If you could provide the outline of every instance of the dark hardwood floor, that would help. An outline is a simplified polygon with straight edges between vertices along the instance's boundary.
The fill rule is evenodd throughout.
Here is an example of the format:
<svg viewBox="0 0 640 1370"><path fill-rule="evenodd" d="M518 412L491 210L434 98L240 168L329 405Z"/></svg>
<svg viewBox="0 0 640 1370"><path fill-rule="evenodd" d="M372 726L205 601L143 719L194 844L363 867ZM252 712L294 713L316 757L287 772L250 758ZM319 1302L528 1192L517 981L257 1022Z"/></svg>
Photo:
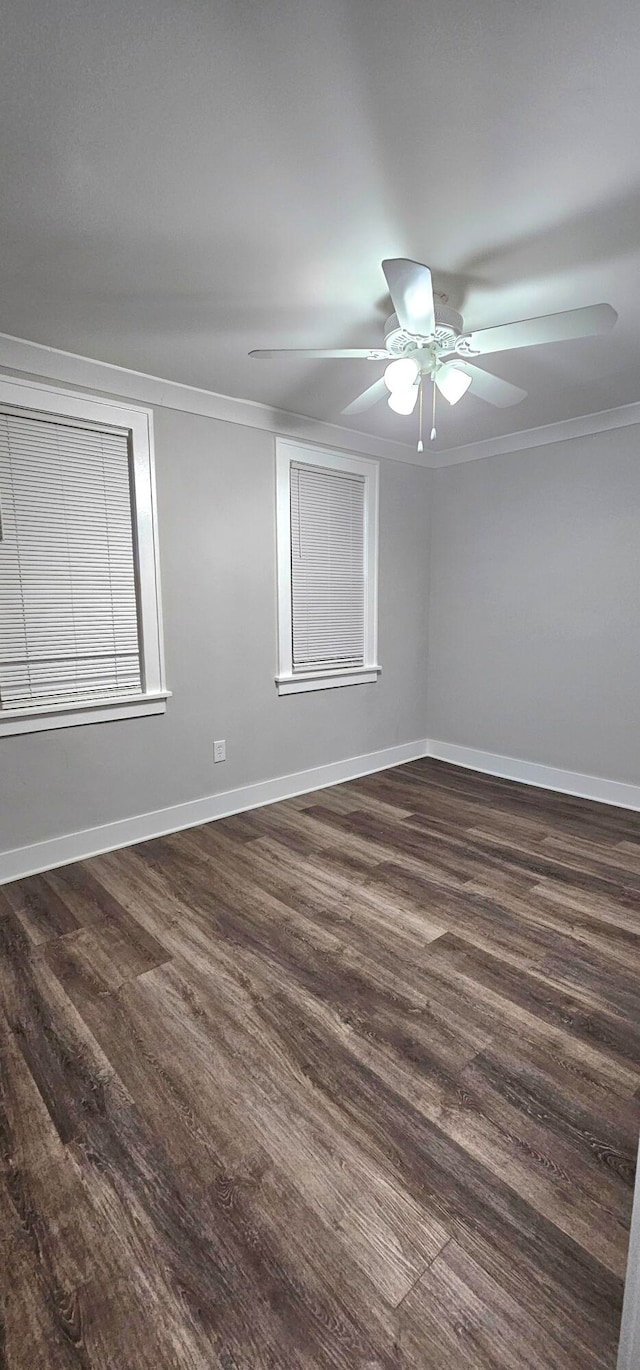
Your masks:
<svg viewBox="0 0 640 1370"><path fill-rule="evenodd" d="M10 884L0 889L0 1148L0 1254L5 1290L0 1363L12 1370L328 1370L613 1370L615 1360L640 1114L640 816L424 761Z"/></svg>

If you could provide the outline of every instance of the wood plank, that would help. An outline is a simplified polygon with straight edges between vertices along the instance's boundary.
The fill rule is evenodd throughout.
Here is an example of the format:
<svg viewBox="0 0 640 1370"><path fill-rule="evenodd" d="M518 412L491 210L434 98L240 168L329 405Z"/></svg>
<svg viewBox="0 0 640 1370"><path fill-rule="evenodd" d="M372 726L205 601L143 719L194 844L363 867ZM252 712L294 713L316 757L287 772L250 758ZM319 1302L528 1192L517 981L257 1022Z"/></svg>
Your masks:
<svg viewBox="0 0 640 1370"><path fill-rule="evenodd" d="M342 1108L350 1119L354 1135L378 1157L386 1157L406 1189L431 1207L468 1253L476 1256L515 1298L521 1299L523 1282L530 1285L530 1298L543 1325L555 1331L567 1324L588 1358L587 1348L613 1345L621 1307L622 1279L612 1273L473 1155L424 1116L420 1108L401 1098L369 1069L364 1069L344 1051L327 1052L324 1038L294 1004L288 1003L286 1020L281 1004L274 1018L304 1072L319 1089L342 1097ZM555 1286L550 1298L549 1278ZM270 1016L269 1001L263 1011Z"/></svg>
<svg viewBox="0 0 640 1370"><path fill-rule="evenodd" d="M64 1143L83 1133L92 1112L101 1110L106 1086L113 1075L112 1067L45 961L31 957L28 940L17 919L8 916L0 921L0 1004L60 1139Z"/></svg>
<svg viewBox="0 0 640 1370"><path fill-rule="evenodd" d="M135 976L163 963L167 958L165 948L155 936L149 933L96 877L92 872L81 865L70 865L46 877L79 920L94 923L94 936L124 977Z"/></svg>
<svg viewBox="0 0 640 1370"><path fill-rule="evenodd" d="M585 1364L581 1352L558 1328L554 1336L528 1314L522 1303L511 1296L453 1240L416 1285L404 1302L401 1313L399 1341L404 1363L421 1370L485 1370L489 1366L494 1370L578 1370ZM611 1364L602 1360L593 1364Z"/></svg>
<svg viewBox="0 0 640 1370"><path fill-rule="evenodd" d="M556 989L536 975L522 971L477 948L454 933L447 933L430 945L429 956L435 963L450 966L458 974L487 989L525 1013L559 1028L570 1024L572 1036L640 1072L640 1023L623 1021L613 1012L590 1009L574 996Z"/></svg>
<svg viewBox="0 0 640 1370"><path fill-rule="evenodd" d="M36 945L42 944L48 940L74 930L81 926L81 922L44 876L34 876L29 879L16 882L6 887L3 896L7 906L12 909L32 942Z"/></svg>

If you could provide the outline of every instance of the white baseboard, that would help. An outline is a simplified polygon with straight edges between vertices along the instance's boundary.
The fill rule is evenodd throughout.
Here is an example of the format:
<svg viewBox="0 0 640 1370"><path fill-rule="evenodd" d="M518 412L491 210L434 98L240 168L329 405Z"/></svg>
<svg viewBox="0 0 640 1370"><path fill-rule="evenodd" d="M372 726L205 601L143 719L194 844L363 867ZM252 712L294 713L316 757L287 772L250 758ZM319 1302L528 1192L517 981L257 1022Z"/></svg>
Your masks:
<svg viewBox="0 0 640 1370"><path fill-rule="evenodd" d="M0 855L0 884L113 850L322 788L408 762L425 756L428 743L424 740L418 740L220 793L11 850Z"/></svg>
<svg viewBox="0 0 640 1370"><path fill-rule="evenodd" d="M640 810L640 785L616 781L562 769L436 740L428 740L426 755L462 767L513 780L525 784L634 810Z"/></svg>
<svg viewBox="0 0 640 1370"><path fill-rule="evenodd" d="M116 849L336 784L425 757L431 757L459 766L535 786L634 810L640 810L640 786L568 771L436 740L419 740L223 792L0 853L0 884Z"/></svg>

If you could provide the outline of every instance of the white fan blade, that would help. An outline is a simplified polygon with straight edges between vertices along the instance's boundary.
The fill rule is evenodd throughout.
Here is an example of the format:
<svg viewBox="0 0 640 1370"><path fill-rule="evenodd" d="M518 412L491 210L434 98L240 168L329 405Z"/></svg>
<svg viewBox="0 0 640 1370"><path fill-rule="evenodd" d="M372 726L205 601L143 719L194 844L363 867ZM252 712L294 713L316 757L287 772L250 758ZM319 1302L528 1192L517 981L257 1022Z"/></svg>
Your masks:
<svg viewBox="0 0 640 1370"><path fill-rule="evenodd" d="M386 385L384 379L380 379L361 394L341 412L345 415L357 414L367 410L388 396L388 390Z"/></svg>
<svg viewBox="0 0 640 1370"><path fill-rule="evenodd" d="M400 327L411 333L422 336L432 336L435 331L435 321L433 291L431 273L428 267L408 259L387 259L382 262L382 267Z"/></svg>
<svg viewBox="0 0 640 1370"><path fill-rule="evenodd" d="M457 349L461 355L477 355L559 341L566 341L607 331L615 325L618 315L611 305L604 303L476 331L457 339Z"/></svg>
<svg viewBox="0 0 640 1370"><path fill-rule="evenodd" d="M506 407L519 403L527 396L527 391L475 366L465 363L459 368L472 377L470 389L470 393L497 407Z"/></svg>
<svg viewBox="0 0 640 1370"><path fill-rule="evenodd" d="M388 359L393 355L385 349L346 348L348 349L286 349L252 350L248 356L259 359L295 358L316 359L350 359L359 358L375 361Z"/></svg>

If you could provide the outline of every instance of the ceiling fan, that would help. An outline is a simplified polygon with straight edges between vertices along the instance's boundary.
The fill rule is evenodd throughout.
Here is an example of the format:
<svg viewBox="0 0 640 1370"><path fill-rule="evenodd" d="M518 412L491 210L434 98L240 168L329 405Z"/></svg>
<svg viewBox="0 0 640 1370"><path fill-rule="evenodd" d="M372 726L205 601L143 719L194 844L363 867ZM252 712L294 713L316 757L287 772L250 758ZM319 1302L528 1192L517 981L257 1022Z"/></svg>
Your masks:
<svg viewBox="0 0 640 1370"><path fill-rule="evenodd" d="M383 348L303 349L253 350L249 355L255 358L359 359L389 362L383 377L367 388L342 411L346 416L361 413L385 398L393 411L405 415L412 413L419 399L422 410L423 381L433 380L433 423L431 438L435 437L435 389L453 406L469 390L479 398L497 407L518 404L528 392L470 363L469 359L495 352L572 339L604 332L613 327L618 315L611 305L604 303L468 332L464 330L462 315L446 305L446 297L434 293L430 268L406 258L387 259L381 263L395 312L386 320Z"/></svg>

